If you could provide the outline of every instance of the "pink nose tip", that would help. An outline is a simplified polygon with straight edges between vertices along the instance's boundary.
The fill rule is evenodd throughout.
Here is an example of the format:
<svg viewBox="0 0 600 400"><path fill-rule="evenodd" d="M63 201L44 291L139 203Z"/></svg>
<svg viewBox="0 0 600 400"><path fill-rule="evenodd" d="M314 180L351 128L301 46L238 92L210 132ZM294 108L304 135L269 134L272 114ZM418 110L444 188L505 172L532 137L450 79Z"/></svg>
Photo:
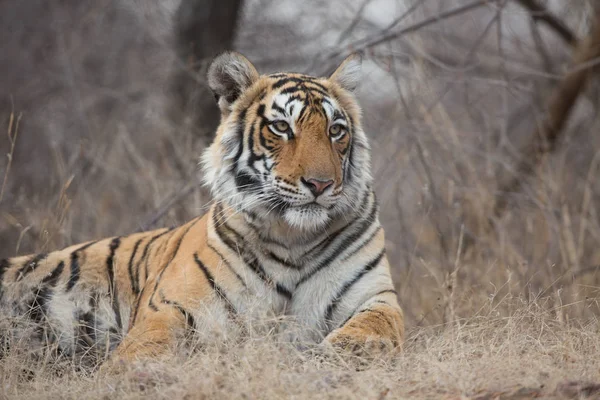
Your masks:
<svg viewBox="0 0 600 400"><path fill-rule="evenodd" d="M302 177L301 181L311 192L315 197L317 197L322 194L325 190L333 184L334 180L326 180L310 179L306 179Z"/></svg>

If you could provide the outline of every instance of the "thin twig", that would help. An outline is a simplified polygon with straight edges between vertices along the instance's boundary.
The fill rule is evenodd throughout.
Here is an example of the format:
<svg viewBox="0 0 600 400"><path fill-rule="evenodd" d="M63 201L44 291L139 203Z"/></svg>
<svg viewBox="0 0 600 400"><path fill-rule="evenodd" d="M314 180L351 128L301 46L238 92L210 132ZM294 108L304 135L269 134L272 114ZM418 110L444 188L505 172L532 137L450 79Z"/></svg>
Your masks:
<svg viewBox="0 0 600 400"><path fill-rule="evenodd" d="M535 19L532 14L530 17L530 28L533 39L543 64L546 73L554 74L554 69L552 63L552 61L542 37L539 31L539 27L536 23Z"/></svg>
<svg viewBox="0 0 600 400"><path fill-rule="evenodd" d="M540 4L535 0L514 0L519 4L530 11L533 19L541 21L545 23L550 27L569 45L574 46L577 44L577 38L573 32L558 18L550 12L547 8Z"/></svg>
<svg viewBox="0 0 600 400"><path fill-rule="evenodd" d="M447 305L449 314L449 318L443 322L449 323L457 321L456 316L456 308L454 303L455 299L455 293L457 289L458 283L458 274L461 266L460 262L463 248L464 230L464 225L461 225L461 227L457 249L454 263L454 267L448 277L447 288L449 292Z"/></svg>
<svg viewBox="0 0 600 400"><path fill-rule="evenodd" d="M201 186L201 182L196 182L198 183L183 186L180 190L170 196L161 207L160 207L141 224L141 230L144 231L148 230L155 226L156 224L170 209L183 200Z"/></svg>
<svg viewBox="0 0 600 400"><path fill-rule="evenodd" d="M472 62L473 58L477 51L480 47L494 23L498 21L500 14L498 11L494 16L489 22L464 57L460 65L460 69L465 70L468 64ZM427 106L427 112L431 112L444 98L450 91L457 82L454 80L447 83L444 88L440 93L440 94L433 103Z"/></svg>
<svg viewBox="0 0 600 400"><path fill-rule="evenodd" d="M334 47L339 47L350 35L354 30L360 21L362 17L364 10L367 6L372 0L364 0L353 19L346 29L345 29L340 33Z"/></svg>
<svg viewBox="0 0 600 400"><path fill-rule="evenodd" d="M361 52L367 49L400 37L413 32L430 25L486 5L491 1L489 0L477 0L463 6L457 7L443 12L395 32L388 32L384 31L376 35L347 45L344 49L332 52L327 58L329 60L336 60L343 55L346 56L353 52ZM323 73L329 72L332 67L330 62L324 62L325 67Z"/></svg>
<svg viewBox="0 0 600 400"><path fill-rule="evenodd" d="M12 109L10 114L7 134L10 145L10 149L7 155L8 160L1 189L0 190L0 203L2 201L7 183L9 174L11 167L13 159L15 146L18 135L18 131L20 122L22 117L22 113L19 113L15 122L14 108L14 104L12 104ZM14 125L14 131L13 128L13 123Z"/></svg>
<svg viewBox="0 0 600 400"><path fill-rule="evenodd" d="M401 31L387 33L377 37L375 37L358 47L353 48L354 51L362 51L366 49L380 44L418 30L434 23L440 22L445 19L450 18L483 6L489 3L489 0L477 0L466 5L446 11L400 30Z"/></svg>

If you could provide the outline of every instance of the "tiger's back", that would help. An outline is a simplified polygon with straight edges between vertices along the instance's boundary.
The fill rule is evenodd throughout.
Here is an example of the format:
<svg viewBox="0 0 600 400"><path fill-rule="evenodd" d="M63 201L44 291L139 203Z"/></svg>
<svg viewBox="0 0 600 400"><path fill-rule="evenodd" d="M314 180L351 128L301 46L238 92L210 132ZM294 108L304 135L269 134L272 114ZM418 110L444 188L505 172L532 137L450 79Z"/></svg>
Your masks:
<svg viewBox="0 0 600 400"><path fill-rule="evenodd" d="M135 300L146 277L156 270L159 247L165 247L167 235L175 230L162 229L124 237L115 237L72 246L58 251L3 260L1 266L0 309L3 315L9 315L14 318L25 317L38 325L37 334L45 342L58 342L61 350L70 353L78 349L112 350L116 347L129 327L131 313Z"/></svg>
<svg viewBox="0 0 600 400"><path fill-rule="evenodd" d="M323 339L343 347L392 349L400 345L403 334L403 321L385 254L383 230L379 222L377 202L371 188L368 143L360 125L360 111L351 93L356 85L359 60L349 57L330 78L318 78L297 74L259 75L247 59L237 53L225 53L214 61L209 71L209 82L220 104L222 119L215 140L203 157L205 176L216 200L207 214L174 229L164 229L90 242L50 253L6 259L0 263L0 310L14 316L25 316L38 327L36 333L41 339L57 343L60 349L72 354L81 350L107 353L116 348L119 357L130 359L162 353L183 333L193 331L211 341L214 332L229 332L240 328L240 316L285 315L294 318L303 328L298 339L315 342Z"/></svg>

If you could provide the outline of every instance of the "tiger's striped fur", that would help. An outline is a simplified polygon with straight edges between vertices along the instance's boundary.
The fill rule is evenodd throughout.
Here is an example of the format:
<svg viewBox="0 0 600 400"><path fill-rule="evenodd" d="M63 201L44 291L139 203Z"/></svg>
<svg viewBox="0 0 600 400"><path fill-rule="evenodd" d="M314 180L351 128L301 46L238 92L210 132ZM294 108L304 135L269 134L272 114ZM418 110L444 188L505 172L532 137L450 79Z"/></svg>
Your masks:
<svg viewBox="0 0 600 400"><path fill-rule="evenodd" d="M360 109L352 92L359 80L360 57L351 55L328 79L288 73L261 76L247 59L236 53L225 53L215 59L209 70L209 83L217 98L223 116L214 141L202 157L206 182L212 189L215 200L208 213L174 229L164 229L90 242L49 253L6 259L0 262L0 306L3 314L26 315L42 328L38 331L68 353L90 348L115 349L117 357L129 359L160 354L177 340L178 334L192 328L198 334L239 328L236 317L269 313L293 317L304 327L301 340L326 341L343 346L398 348L403 336L403 318L391 278L384 247L384 233L378 219L378 206L371 186L369 146L361 125Z"/></svg>

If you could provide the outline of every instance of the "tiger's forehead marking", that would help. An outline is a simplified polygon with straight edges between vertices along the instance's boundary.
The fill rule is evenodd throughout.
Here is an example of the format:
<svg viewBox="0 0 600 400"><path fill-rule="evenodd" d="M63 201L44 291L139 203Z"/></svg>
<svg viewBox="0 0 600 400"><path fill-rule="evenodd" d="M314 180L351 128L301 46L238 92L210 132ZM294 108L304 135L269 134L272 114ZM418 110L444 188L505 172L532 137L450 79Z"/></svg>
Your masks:
<svg viewBox="0 0 600 400"><path fill-rule="evenodd" d="M268 110L265 116L272 119L281 118L289 119L292 124L296 121L301 122L311 114L316 113L326 118L330 121L345 121L344 112L340 107L338 103L329 91L326 79L301 74L289 73L276 73L267 76L271 81L268 89L261 98Z"/></svg>

